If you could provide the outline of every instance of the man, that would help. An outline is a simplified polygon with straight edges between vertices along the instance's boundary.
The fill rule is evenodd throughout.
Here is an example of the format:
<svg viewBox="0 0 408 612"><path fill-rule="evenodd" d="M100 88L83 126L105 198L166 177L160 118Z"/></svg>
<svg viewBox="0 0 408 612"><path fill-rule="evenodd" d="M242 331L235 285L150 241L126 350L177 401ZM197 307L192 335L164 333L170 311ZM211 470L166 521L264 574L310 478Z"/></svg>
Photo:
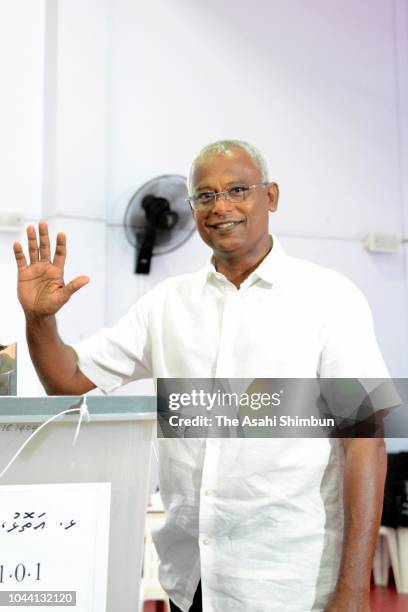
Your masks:
<svg viewBox="0 0 408 612"><path fill-rule="evenodd" d="M83 394L97 386L107 393L133 379L153 376L164 378L383 377L388 375L375 340L370 311L362 294L343 276L310 263L288 257L268 230L269 214L277 210L278 186L269 180L263 158L252 146L239 141L223 141L204 148L193 162L189 177L190 203L200 236L212 250L213 258L201 271L167 280L142 297L117 324L72 347L64 344L58 334L54 315L89 278L79 277L65 285L62 277L67 248L65 236L59 233L53 263L46 224L39 223L39 245L32 225L27 229L30 264L26 263L21 244L14 245L19 274L18 294L27 319L27 338L32 359L48 394ZM167 523L155 539L161 563L160 578L173 603L172 610L201 610L201 593L205 612L268 612L367 612L369 608L369 580L381 513L386 457L383 439L222 439L212 440L160 440L160 482Z"/></svg>

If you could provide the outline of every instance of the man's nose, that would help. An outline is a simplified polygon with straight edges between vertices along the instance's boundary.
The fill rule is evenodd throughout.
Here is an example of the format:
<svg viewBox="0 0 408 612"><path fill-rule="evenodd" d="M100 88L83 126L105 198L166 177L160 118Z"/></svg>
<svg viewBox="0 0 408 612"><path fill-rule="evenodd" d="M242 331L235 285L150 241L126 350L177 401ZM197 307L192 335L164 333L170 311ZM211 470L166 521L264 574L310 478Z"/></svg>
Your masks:
<svg viewBox="0 0 408 612"><path fill-rule="evenodd" d="M227 199L226 194L221 193L216 195L215 201L213 205L212 212L222 213L225 212L233 210L233 203L229 200Z"/></svg>

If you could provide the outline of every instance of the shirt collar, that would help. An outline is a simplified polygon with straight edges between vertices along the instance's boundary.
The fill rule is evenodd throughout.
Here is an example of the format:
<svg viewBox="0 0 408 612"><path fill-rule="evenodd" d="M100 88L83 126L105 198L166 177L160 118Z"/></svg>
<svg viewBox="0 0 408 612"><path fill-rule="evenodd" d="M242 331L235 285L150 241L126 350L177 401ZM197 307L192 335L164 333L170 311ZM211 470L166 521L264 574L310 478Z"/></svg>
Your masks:
<svg viewBox="0 0 408 612"><path fill-rule="evenodd" d="M248 278L247 281L253 277L256 277L261 279L272 285L276 284L281 277L287 256L281 244L275 236L271 236L273 243L272 249L264 259ZM213 277L216 277L218 274L215 267L213 255L210 255L205 265L200 271L203 276L204 283Z"/></svg>

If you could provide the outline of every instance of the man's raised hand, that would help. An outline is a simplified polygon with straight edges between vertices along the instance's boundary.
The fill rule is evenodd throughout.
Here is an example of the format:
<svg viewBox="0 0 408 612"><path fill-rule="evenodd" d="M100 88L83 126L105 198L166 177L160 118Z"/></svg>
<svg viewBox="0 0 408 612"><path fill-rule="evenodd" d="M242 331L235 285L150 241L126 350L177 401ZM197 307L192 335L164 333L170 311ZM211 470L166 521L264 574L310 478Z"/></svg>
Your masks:
<svg viewBox="0 0 408 612"><path fill-rule="evenodd" d="M30 261L28 265L20 242L15 242L13 247L18 269L18 297L26 316L37 318L55 314L70 298L72 294L89 282L89 277L85 276L77 277L65 285L64 280L64 267L66 256L66 237L64 233L58 233L56 242L56 246L53 260L51 262L50 244L47 224L41 221L38 225L39 231L39 244L34 226L27 227L28 250Z"/></svg>

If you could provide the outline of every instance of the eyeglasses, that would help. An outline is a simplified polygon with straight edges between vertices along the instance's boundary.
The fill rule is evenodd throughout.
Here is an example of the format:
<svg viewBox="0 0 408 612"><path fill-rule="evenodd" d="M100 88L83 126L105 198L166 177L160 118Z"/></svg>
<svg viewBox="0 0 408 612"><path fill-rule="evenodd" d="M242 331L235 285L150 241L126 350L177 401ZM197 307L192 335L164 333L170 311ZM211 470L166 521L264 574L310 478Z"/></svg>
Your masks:
<svg viewBox="0 0 408 612"><path fill-rule="evenodd" d="M269 184L268 182L262 182L249 185L240 185L232 187L229 189L224 191L218 192L205 191L185 199L195 211L200 210L207 209L214 205L218 197L223 197L230 202L237 203L244 201L253 189L259 186L265 186Z"/></svg>

